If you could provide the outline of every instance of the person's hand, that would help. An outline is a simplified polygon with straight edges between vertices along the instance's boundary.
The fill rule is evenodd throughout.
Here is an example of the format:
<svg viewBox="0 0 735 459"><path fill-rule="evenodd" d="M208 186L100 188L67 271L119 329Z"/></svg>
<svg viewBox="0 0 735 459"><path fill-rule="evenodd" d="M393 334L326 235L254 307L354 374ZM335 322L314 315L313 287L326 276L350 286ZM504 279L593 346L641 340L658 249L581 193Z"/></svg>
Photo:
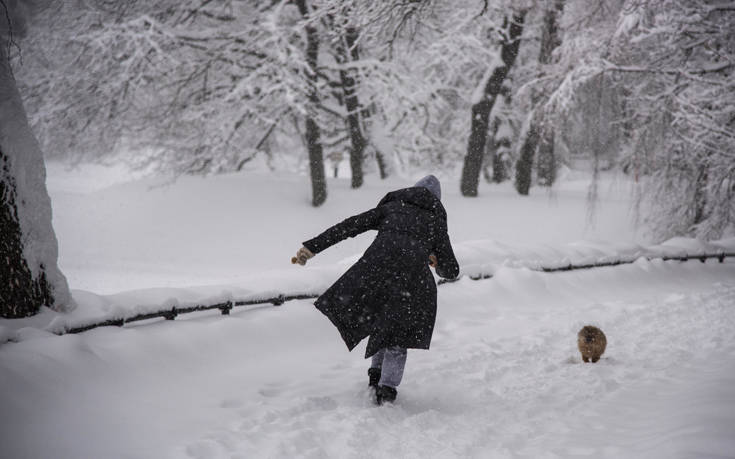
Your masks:
<svg viewBox="0 0 735 459"><path fill-rule="evenodd" d="M429 266L433 268L436 268L438 265L438 261L435 255L431 254L430 256L429 254Z"/></svg>
<svg viewBox="0 0 735 459"><path fill-rule="evenodd" d="M291 259L292 265L297 263L301 265L305 265L308 259L309 259L315 256L310 250L305 247L301 247L297 252L296 256Z"/></svg>

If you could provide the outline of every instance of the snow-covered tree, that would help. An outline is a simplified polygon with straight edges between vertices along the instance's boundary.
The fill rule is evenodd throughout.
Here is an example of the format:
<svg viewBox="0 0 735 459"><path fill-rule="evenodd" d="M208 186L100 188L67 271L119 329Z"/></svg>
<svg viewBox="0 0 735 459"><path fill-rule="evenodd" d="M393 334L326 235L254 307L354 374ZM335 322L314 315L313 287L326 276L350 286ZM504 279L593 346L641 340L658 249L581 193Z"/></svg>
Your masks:
<svg viewBox="0 0 735 459"><path fill-rule="evenodd" d="M26 59L20 70L24 93L32 106L33 124L38 127L44 146L54 145L59 152L79 159L104 158L126 150L135 151L135 161L142 166L151 164L176 173L203 173L235 169L256 153L254 146L263 145L263 133L272 133L271 125L284 116L287 106L273 103L272 92L289 91L283 85L272 87L260 84L260 79L271 77L277 63L261 52L260 45L264 44L264 28L255 24L260 18L258 2L246 1L123 2L90 1L58 2L45 9L34 23L32 44L43 52Z"/></svg>
<svg viewBox="0 0 735 459"><path fill-rule="evenodd" d="M618 50L604 66L626 86L628 123L632 128L628 163L638 173L647 174L639 191L647 206L648 220L661 238L677 235L692 235L708 239L718 237L735 224L735 32L735 3L709 0L652 0L647 2L627 2L614 37Z"/></svg>
<svg viewBox="0 0 735 459"><path fill-rule="evenodd" d="M466 110L477 81L491 64L494 50L488 47L487 33L495 29L494 14L479 15L484 2L372 2L325 0L313 2L309 19L305 21L291 2L220 1L110 2L92 0L56 3L37 18L32 38L35 52L27 56L19 72L22 89L44 146L55 145L54 152L85 159L109 155L122 150L135 150L136 162L157 164L178 173L207 173L237 169L263 147L266 135L284 151L295 151L294 139L303 138L305 113L310 113L322 128L324 152L353 148L354 110L346 105L357 100L366 153L383 161L382 170L390 157L398 168L429 166L451 167L462 150L457 147L468 128L458 119ZM314 27L321 42L317 74L318 104L310 100L306 54L306 26ZM342 74L356 82L349 98L343 92ZM350 59L337 58L349 49Z"/></svg>
<svg viewBox="0 0 735 459"><path fill-rule="evenodd" d="M732 148L732 6L720 0L522 0L402 1L324 0L259 2L255 0L164 0L157 2L78 0L53 3L37 17L17 79L33 124L47 154L77 158L106 157L128 150L137 166L155 166L170 172L204 174L239 170L258 154L309 174L315 184L324 182L323 156L334 164L349 155L355 188L364 173L394 171L407 174L430 169L456 176L469 150L474 152L466 173L475 178L492 163L496 181L518 172L519 191L527 193L532 184L551 185L557 164L577 158L592 159L593 169L621 167L641 179L640 196L659 205L650 209L653 223L663 236L675 233L714 237L732 224L732 172L728 162ZM503 61L501 41L509 35L513 12L526 11L516 60L501 86L486 84ZM483 89L498 88L488 115L470 116L473 106L487 108Z"/></svg>
<svg viewBox="0 0 735 459"><path fill-rule="evenodd" d="M16 0L1 0L0 5L0 253L0 316L10 318L33 315L44 305L57 310L68 310L74 306L66 280L57 266L58 247L51 220L51 204L45 183L45 165L39 145L30 128L10 64L10 53L19 51L16 41L25 34L28 5Z"/></svg>
<svg viewBox="0 0 735 459"><path fill-rule="evenodd" d="M464 196L476 196L481 168L484 156L491 112L497 99L502 96L503 84L517 57L520 45L526 11L521 10L506 18L504 22L506 26L500 44L501 49L500 54L502 59L496 65L492 72L483 79L482 83L471 109L471 127L466 155L462 174L461 191Z"/></svg>
<svg viewBox="0 0 735 459"><path fill-rule="evenodd" d="M639 181L638 194L647 223L657 237L666 238L676 235L692 235L709 239L721 236L732 225L735 217L734 196L735 164L732 153L735 146L734 45L735 8L731 3L706 0L675 0L595 2L568 0L563 17L564 39L557 53L562 81L551 94L544 109L556 117L562 144L568 150L587 151L597 168L619 163Z"/></svg>

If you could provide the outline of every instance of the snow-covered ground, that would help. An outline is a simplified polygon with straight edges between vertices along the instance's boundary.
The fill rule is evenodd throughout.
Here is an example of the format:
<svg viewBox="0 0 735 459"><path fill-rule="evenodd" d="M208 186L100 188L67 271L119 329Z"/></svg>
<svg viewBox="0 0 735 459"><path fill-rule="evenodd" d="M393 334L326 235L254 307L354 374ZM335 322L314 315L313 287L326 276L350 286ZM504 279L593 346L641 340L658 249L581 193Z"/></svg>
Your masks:
<svg viewBox="0 0 735 459"><path fill-rule="evenodd" d="M630 185L622 179L604 181L594 226L587 223L586 180L569 177L551 193L535 190L529 198L519 198L509 186L484 186L478 199L459 198L456 182L446 181L443 189L452 240L465 273L492 272L493 280L463 280L439 287L439 313L431 351L411 351L396 405L377 408L370 403L363 346L349 354L331 324L307 300L234 311L228 318L212 312L183 315L172 321L154 320L120 328L104 327L77 335L54 336L49 331L60 324L170 303L243 296L276 288L293 291L323 288L359 255L373 236L364 235L330 249L303 268L288 263L300 243L339 219L375 204L386 191L412 183L398 178L385 183L369 179L365 188L354 192L345 181L330 181L330 198L320 210L308 207L308 184L303 177L252 173L203 179L185 178L172 184L148 180L127 181L114 170L87 168L72 172L51 164L48 180L60 250L60 264L81 307L63 317L48 311L33 319L0 321L0 353L0 455L4 458L387 458L544 457L671 458L735 457L735 262L668 262L643 260L619 267L550 274L528 270L541 264L610 259L619 253L632 258L649 252L676 253L735 247L732 238L713 245L680 239L653 248L630 223ZM576 349L576 332L585 324L599 325L608 336L608 350L598 364L582 364Z"/></svg>
<svg viewBox="0 0 735 459"><path fill-rule="evenodd" d="M54 163L49 166L49 186L54 208L54 224L60 243L60 265L73 288L108 293L151 287L178 287L246 281L254 274L290 268L289 261L302 241L319 233L329 225L376 204L387 191L413 184L415 180L392 178L385 182L369 175L362 190L351 190L349 180L330 181L328 201L317 210L310 206L310 185L306 177L288 174L252 173L211 178L183 177L174 183L160 178L125 183L122 170L91 167L69 171ZM587 240L609 242L643 242L630 219L630 184L622 180L607 180L600 188L606 199L598 205L597 218L590 224L587 218L586 196L589 179L585 175L578 180L569 180L552 192L534 189L530 198L520 198L510 185L481 187L481 196L474 199L461 198L457 182L444 183L443 198L449 217L449 231L453 242L492 240L500 244L523 245L556 245ZM362 252L374 235L366 234L333 247L312 262L315 267L329 267Z"/></svg>

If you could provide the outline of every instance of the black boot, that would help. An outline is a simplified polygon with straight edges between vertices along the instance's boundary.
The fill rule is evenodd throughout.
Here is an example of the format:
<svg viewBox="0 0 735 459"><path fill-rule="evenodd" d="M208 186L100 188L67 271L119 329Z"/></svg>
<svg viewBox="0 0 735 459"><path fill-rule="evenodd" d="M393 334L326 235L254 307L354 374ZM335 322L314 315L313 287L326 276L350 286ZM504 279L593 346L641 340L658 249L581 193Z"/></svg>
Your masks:
<svg viewBox="0 0 735 459"><path fill-rule="evenodd" d="M369 382L369 387L377 388L378 385L381 377L381 369L379 368L369 368L368 370Z"/></svg>
<svg viewBox="0 0 735 459"><path fill-rule="evenodd" d="M376 390L376 401L379 406L385 403L393 403L397 396L397 389L388 386L379 385Z"/></svg>

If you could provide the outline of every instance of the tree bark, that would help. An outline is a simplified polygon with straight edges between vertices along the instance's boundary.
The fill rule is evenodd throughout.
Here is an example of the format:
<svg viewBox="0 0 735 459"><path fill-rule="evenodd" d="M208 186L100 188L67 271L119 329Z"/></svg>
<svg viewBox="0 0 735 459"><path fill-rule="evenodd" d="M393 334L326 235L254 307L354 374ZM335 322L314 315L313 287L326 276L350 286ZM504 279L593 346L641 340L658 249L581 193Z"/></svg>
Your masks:
<svg viewBox="0 0 735 459"><path fill-rule="evenodd" d="M501 91L502 85L517 57L524 20L526 12L514 13L509 29L508 38L502 42L501 55L503 64L495 69L485 85L482 99L473 105L471 111L471 130L468 142L468 148L463 167L461 183L461 192L463 196L470 197L478 196L478 185L487 138L488 125L490 114L497 98Z"/></svg>
<svg viewBox="0 0 735 459"><path fill-rule="evenodd" d="M320 139L320 129L312 114L307 114L305 121L305 135L309 158L312 192L312 206L317 207L326 202L327 192L322 145ZM305 28L307 41L306 48L306 58L309 68L308 78L310 87L308 97L313 109L319 102L319 97L317 89L317 68L319 45L319 39L316 28L308 24ZM309 12L305 0L296 0L295 2L303 18L308 20Z"/></svg>
<svg viewBox="0 0 735 459"><path fill-rule="evenodd" d="M708 180L708 165L705 163L699 166L694 185L693 210L694 208L693 226L699 225L706 219L707 197L706 189Z"/></svg>
<svg viewBox="0 0 735 459"><path fill-rule="evenodd" d="M57 266L58 247L51 221L51 203L45 186L45 167L39 145L30 128L8 59L5 41L0 33L0 255L0 317L15 318L33 315L44 305L60 311L72 309L74 305L66 280Z"/></svg>
<svg viewBox="0 0 735 459"><path fill-rule="evenodd" d="M0 261L0 276L3 280L0 284L0 316L7 318L15 318L33 315L38 312L41 302L36 297L35 293L40 290L48 290L36 287L26 261L23 255L22 234L17 215L16 184L10 173L9 159L0 149L0 162L3 177L0 181L0 241L0 252L5 260Z"/></svg>
<svg viewBox="0 0 735 459"><path fill-rule="evenodd" d="M523 143L520 150L520 154L516 166L515 187L519 194L524 195L528 195L531 184L533 159L539 136L539 126L535 114L532 114L529 126Z"/></svg>
<svg viewBox="0 0 735 459"><path fill-rule="evenodd" d="M544 16L544 26L542 31L541 48L539 58L539 62L544 65L549 64L552 62L553 51L561 44L561 40L559 36L558 25L558 16L562 13L564 6L564 0L557 0L552 8L547 9Z"/></svg>
<svg viewBox="0 0 735 459"><path fill-rule="evenodd" d="M557 163L554 151L554 134L553 129L548 123L544 123L543 131L540 136L540 142L537 153L538 157L537 166L537 170L538 184L544 186L552 186L556 178ZM554 7L547 10L544 16L544 26L542 34L541 49L539 57L539 61L541 65L546 65L552 62L553 51L561 44L558 27L558 18L562 11L564 6L564 0L558 0L554 3Z"/></svg>
<svg viewBox="0 0 735 459"><path fill-rule="evenodd" d="M346 69L340 69L340 75L341 81L347 113L347 122L351 140L350 157L350 163L352 175L351 184L351 188L359 188L363 183L363 159L366 142L361 129L360 116L361 111L358 97L356 91L356 79ZM343 65L350 61L350 57L353 61L359 60L359 54L356 44L358 34L355 27L349 26L345 28L344 41L344 46L340 46L338 50L339 59Z"/></svg>
<svg viewBox="0 0 735 459"><path fill-rule="evenodd" d="M383 154L378 148L374 146L374 148L376 159L378 165L379 173L381 179L385 179L389 176L388 167Z"/></svg>

